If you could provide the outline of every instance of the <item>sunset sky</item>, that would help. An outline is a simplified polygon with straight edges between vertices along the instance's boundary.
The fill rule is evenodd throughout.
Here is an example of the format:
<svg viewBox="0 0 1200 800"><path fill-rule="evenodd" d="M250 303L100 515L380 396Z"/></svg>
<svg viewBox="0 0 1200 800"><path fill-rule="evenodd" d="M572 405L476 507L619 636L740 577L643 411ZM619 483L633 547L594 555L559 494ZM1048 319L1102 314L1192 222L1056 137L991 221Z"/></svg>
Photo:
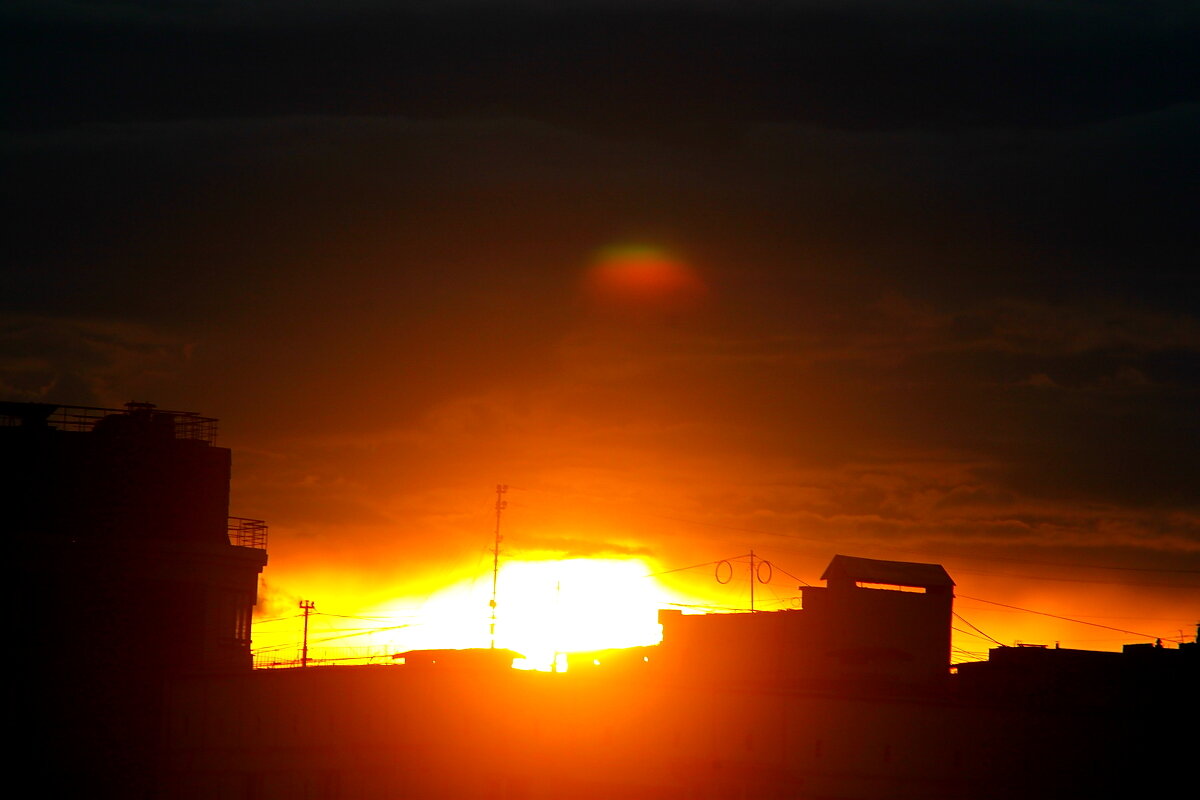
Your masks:
<svg viewBox="0 0 1200 800"><path fill-rule="evenodd" d="M500 613L584 597L610 611L630 602L652 621L656 603L748 608L745 560L727 586L715 582L712 562L754 552L779 567L757 595L763 608L793 608L799 580L815 584L833 554L942 563L958 583L956 611L991 638L1101 649L1193 636L1200 613L1200 203L1200 6L1192 2L910 2L799 0L776 2L277 2L8 2L0 13L7 227L0 309L0 398L113 407L137 399L221 418L220 444L234 450L233 514L266 519L272 534L259 611L263 620L294 616L301 597L330 614L416 622L394 646L485 644L496 484L506 484ZM611 559L611 571L556 567L553 575L520 574L522 560ZM260 624L261 640L295 641L296 620ZM955 645L980 657L990 642L959 632ZM460 635L433 636L434 618L466 625ZM1080 625L1006 606L1090 621L1126 632ZM354 621L320 618L327 637Z"/></svg>

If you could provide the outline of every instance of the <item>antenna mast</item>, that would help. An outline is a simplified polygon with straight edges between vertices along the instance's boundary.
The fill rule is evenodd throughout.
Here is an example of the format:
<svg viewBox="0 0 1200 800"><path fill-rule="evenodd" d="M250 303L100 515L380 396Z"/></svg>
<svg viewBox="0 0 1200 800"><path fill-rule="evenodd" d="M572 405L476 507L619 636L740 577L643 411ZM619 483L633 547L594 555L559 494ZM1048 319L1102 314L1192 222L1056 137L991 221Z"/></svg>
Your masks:
<svg viewBox="0 0 1200 800"><path fill-rule="evenodd" d="M500 528L501 512L507 507L507 503L502 496L509 490L507 485L498 484L496 488L497 499L495 505L496 516L493 551L493 567L492 594L489 604L491 610L489 631L490 637L490 646L493 650L496 645L495 637L497 598L498 572L499 565L498 560L502 538L500 534Z"/></svg>

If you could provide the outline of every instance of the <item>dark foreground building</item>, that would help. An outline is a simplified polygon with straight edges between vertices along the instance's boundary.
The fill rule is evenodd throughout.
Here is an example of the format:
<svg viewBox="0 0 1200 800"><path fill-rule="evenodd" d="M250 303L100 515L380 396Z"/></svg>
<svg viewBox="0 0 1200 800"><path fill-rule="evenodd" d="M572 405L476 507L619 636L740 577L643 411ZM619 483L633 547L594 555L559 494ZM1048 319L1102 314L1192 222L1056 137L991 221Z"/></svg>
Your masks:
<svg viewBox="0 0 1200 800"><path fill-rule="evenodd" d="M216 420L192 413L160 410L150 404L129 403L123 410L22 403L0 403L0 491L6 535L18 555L13 567L22 624L20 643L30 648L29 673L18 689L19 733L24 764L36 773L39 789L53 795L74 791L85 797L140 797L157 795L162 752L163 700L166 681L183 674L251 671L250 626L260 572L266 564L265 525L257 520L228 518L231 451L215 446Z"/></svg>
<svg viewBox="0 0 1200 800"><path fill-rule="evenodd" d="M1198 648L1131 647L1123 654L1021 647L994 650L988 662L948 669L953 582L941 566L835 556L823 576L826 587L805 587L801 610L729 615L662 614L662 645L573 658L568 672L555 674L515 671L495 652L406 652L404 665L251 670L248 628L258 574L265 564L265 526L254 520L228 520L229 451L214 446L215 420L134 403L122 411L4 403L0 408L3 500L18 553L18 587L39 669L20 684L21 764L49 796L271 800L389 798L548 800L552 798L790 798L799 799L1103 797L1129 778L1164 793L1190 762L1193 739L1176 725L1191 726Z"/></svg>

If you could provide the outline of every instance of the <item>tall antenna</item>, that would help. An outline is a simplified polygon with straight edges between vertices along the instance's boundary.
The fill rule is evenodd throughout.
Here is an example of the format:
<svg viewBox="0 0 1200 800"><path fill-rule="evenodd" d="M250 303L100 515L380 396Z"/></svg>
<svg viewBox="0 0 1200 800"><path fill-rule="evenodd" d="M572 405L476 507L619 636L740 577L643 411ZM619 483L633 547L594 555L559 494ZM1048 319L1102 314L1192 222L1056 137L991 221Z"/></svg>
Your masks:
<svg viewBox="0 0 1200 800"><path fill-rule="evenodd" d="M302 667L308 667L308 633L309 617L310 613L315 607L314 601L308 600L299 600L299 606L304 612L303 616L304 618L302 648L301 663Z"/></svg>
<svg viewBox="0 0 1200 800"><path fill-rule="evenodd" d="M503 495L509 490L507 485L498 484L496 488L497 499L495 505L496 516L493 551L493 569L492 594L489 604L491 612L490 617L490 646L493 650L496 645L495 637L497 598L497 593L500 545L502 540L500 533L501 512L507 507L507 501L503 500Z"/></svg>

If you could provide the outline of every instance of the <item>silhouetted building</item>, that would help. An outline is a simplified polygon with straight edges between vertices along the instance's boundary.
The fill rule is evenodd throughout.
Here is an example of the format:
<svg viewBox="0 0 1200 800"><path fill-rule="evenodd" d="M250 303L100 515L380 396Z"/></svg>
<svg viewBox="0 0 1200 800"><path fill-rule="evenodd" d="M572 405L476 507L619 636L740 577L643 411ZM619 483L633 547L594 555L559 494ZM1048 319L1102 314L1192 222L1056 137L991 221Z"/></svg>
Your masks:
<svg viewBox="0 0 1200 800"><path fill-rule="evenodd" d="M17 596L32 606L21 641L35 654L37 688L32 757L52 759L45 772L64 789L86 787L89 796L135 796L149 792L160 727L162 683L167 676L190 672L251 670L250 633L258 576L266 563L266 527L261 521L229 518L230 451L215 446L216 420L187 412L164 411L145 403L129 403L124 410L7 402L0 405L0 481L5 530L18 552Z"/></svg>
<svg viewBox="0 0 1200 800"><path fill-rule="evenodd" d="M663 626L663 643L655 660L667 669L724 679L737 678L784 684L803 681L869 682L911 686L934 686L948 677L954 582L940 565L876 560L836 555L822 575L827 587L802 586L802 609L742 614L686 615L678 611L661 610L659 618Z"/></svg>
<svg viewBox="0 0 1200 800"><path fill-rule="evenodd" d="M503 648L463 648L461 649L432 649L412 650L394 654L392 658L396 664L405 666L410 670L418 670L431 669L486 673L511 669L515 659L524 658L522 654L512 650Z"/></svg>

